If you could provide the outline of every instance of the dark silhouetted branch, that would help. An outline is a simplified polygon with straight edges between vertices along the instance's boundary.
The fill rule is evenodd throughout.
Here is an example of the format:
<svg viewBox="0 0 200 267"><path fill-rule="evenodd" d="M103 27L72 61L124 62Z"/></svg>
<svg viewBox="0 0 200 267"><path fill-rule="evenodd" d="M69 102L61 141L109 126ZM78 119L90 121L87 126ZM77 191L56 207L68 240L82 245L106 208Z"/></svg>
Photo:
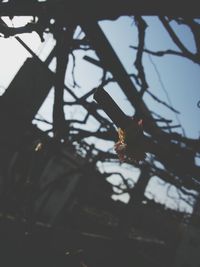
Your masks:
<svg viewBox="0 0 200 267"><path fill-rule="evenodd" d="M53 129L54 135L58 141L59 140L65 135L66 135L66 128L65 117L63 107L63 97L65 78L66 69L68 62L68 58L70 51L71 44L73 37L75 26L74 25L70 25L67 30L68 31L64 31L61 26L61 28L57 33L56 55L57 59L56 71L55 82L55 94L54 98L53 115Z"/></svg>
<svg viewBox="0 0 200 267"><path fill-rule="evenodd" d="M147 27L147 25L144 19L140 16L135 16L135 21L138 28L138 43L139 41L137 52L135 63L134 63L138 72L138 80L139 78L141 85L141 89L140 94L142 97L144 93L148 87L148 85L146 79L143 65L142 60L143 53L145 44L145 31Z"/></svg>
<svg viewBox="0 0 200 267"><path fill-rule="evenodd" d="M179 114L181 113L172 107L168 105L168 104L161 100L148 90L146 92L156 101L161 104L168 108L174 112L178 114Z"/></svg>

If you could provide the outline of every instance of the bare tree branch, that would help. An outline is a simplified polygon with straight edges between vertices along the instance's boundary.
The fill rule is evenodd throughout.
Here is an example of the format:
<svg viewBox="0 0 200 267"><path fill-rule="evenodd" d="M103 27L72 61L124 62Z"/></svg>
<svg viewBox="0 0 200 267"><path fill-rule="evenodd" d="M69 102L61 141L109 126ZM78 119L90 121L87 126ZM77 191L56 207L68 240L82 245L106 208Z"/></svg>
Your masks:
<svg viewBox="0 0 200 267"><path fill-rule="evenodd" d="M181 113L172 107L168 105L168 104L161 100L148 90L146 92L156 101L161 104L168 108L174 112L178 114L179 114Z"/></svg>
<svg viewBox="0 0 200 267"><path fill-rule="evenodd" d="M56 74L55 81L55 94L53 110L53 127L54 135L58 141L62 137L66 134L66 128L65 117L63 107L63 97L64 85L66 68L68 63L68 56L70 52L71 42L74 33L75 27L74 25L70 25L66 32L61 28L59 32L56 34L57 36L56 52L57 58Z"/></svg>
<svg viewBox="0 0 200 267"><path fill-rule="evenodd" d="M181 52L169 49L168 50L160 51L152 51L145 48L144 49L143 51L147 53L152 55L161 57L165 55L175 55L188 58L188 57ZM130 48L132 48L136 50L138 49L138 47L130 45Z"/></svg>
<svg viewBox="0 0 200 267"><path fill-rule="evenodd" d="M190 52L184 45L180 40L174 31L165 17L161 16L159 16L159 18L162 23L169 34L171 38L173 41L182 52L184 54L188 55L192 54Z"/></svg>
<svg viewBox="0 0 200 267"><path fill-rule="evenodd" d="M137 51L137 57L136 55L135 65L138 71L138 77L141 83L141 89L140 94L142 97L144 93L148 87L148 85L146 81L144 69L142 62L142 57L144 49L145 43L145 31L147 27L147 25L146 23L141 16L135 16L135 21L138 28L138 37L139 43Z"/></svg>

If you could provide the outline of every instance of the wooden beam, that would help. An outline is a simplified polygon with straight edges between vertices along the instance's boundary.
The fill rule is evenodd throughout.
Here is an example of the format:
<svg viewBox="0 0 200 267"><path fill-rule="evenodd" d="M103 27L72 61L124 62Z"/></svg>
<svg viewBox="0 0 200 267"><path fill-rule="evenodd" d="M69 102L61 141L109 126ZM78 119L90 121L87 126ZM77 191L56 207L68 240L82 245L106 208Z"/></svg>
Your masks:
<svg viewBox="0 0 200 267"><path fill-rule="evenodd" d="M139 114L143 117L144 121L144 125L149 133L155 132L160 133L160 130L147 107L140 96L135 86L131 80L125 69L114 50L100 27L97 22L94 21L93 23L85 23L81 24L82 27L92 46L95 50L101 62L103 68L110 71L117 82L125 94L132 105Z"/></svg>

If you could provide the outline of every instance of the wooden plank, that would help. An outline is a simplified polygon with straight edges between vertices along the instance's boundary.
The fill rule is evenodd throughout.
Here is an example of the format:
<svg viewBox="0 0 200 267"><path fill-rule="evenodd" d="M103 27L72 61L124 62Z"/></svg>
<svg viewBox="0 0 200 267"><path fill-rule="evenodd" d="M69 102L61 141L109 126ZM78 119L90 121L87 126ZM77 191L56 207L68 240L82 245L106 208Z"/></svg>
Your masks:
<svg viewBox="0 0 200 267"><path fill-rule="evenodd" d="M84 23L81 25L87 36L92 46L95 50L100 60L103 67L111 72L114 78L118 83L130 102L137 112L144 120L144 127L147 129L149 133L156 132L161 132L161 130L157 127L156 123L148 109L146 105L141 98L135 86L131 80L120 60L98 24L98 23L94 22L89 24L88 23Z"/></svg>
<svg viewBox="0 0 200 267"><path fill-rule="evenodd" d="M20 69L19 71L11 82L6 91L0 99L0 123L1 125L0 140L7 140L8 142L15 138L16 140L21 135L27 126L27 125L31 123L34 117L48 94L52 86L53 82L53 78L52 74L47 67L42 65L38 60L32 58L28 58Z"/></svg>

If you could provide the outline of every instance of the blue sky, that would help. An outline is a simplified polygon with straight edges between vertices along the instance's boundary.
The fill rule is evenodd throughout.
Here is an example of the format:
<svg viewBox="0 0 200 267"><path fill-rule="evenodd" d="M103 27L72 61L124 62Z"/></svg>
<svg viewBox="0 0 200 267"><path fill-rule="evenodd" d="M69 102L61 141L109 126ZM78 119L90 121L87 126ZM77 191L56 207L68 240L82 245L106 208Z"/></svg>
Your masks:
<svg viewBox="0 0 200 267"><path fill-rule="evenodd" d="M151 92L160 97L163 101L168 102L165 90L166 90L174 107L181 112L178 118L182 125L188 137L198 138L200 134L198 119L200 111L197 107L197 103L200 98L200 91L198 87L200 83L199 66L191 61L175 56L166 56L161 58L144 54L143 59L146 76ZM137 73L134 67L134 63L136 52L129 45L137 45L137 31L132 18L125 17L121 17L115 21L103 21L99 23L125 67L128 73ZM3 93L3 88L6 88L17 71L29 55L23 47L12 37L7 39L0 38L0 89ZM101 69L83 60L84 52L76 52L77 57L76 61L75 76L80 87L73 89L80 97L98 84L102 74ZM170 48L177 49L156 17L144 17L148 24L146 40L146 48L154 51L167 49ZM43 60L47 56L55 42L50 34L45 36L46 42L42 44L36 33L24 34L20 36ZM153 193L157 199L167 206L177 207L177 203L166 195L168 184L162 185L157 177L153 177L150 182L146 193L149 197ZM112 83L105 87L106 89L117 103L124 111L128 115L133 115L134 110L129 104L125 96L116 83ZM114 164L99 164L99 170L122 171L127 178L137 181L139 171L135 168L130 168L126 164L118 165ZM147 94L144 99L150 109L169 119L173 120L173 124L178 124L176 115L166 108L152 100ZM47 100L40 110L39 113L48 120L52 121L53 92L51 91ZM181 27L178 31L188 48L194 51L194 42L191 32L185 27ZM83 118L86 113L84 109L77 106L70 110L65 108L67 118ZM98 147L113 148L113 142L96 141L92 136L87 142L95 142ZM66 78L66 82L70 87L72 82L71 76L72 61L70 57L70 62ZM93 130L97 129L98 123L90 117L86 126ZM120 177L112 176L109 180L115 184L120 183ZM12 21L14 25L18 26L24 23L24 18ZM159 78L151 61L157 66L163 85L160 83ZM181 202L180 205L182 209L192 210L188 206ZM175 190L172 186L170 190L172 195L176 196ZM122 197L123 201L128 201L128 195ZM65 95L66 100L72 100L69 95ZM52 71L55 67L55 61L51 65ZM8 24L12 25L9 19L5 19ZM40 125L44 130L49 126ZM89 55L95 57L94 53L88 52ZM113 196L114 200L119 197ZM177 131L182 132L178 129Z"/></svg>
<svg viewBox="0 0 200 267"><path fill-rule="evenodd" d="M179 118L185 130L188 137L198 138L200 134L200 128L198 122L200 111L197 106L197 103L200 98L199 84L200 85L199 65L187 59L176 56L167 55L163 57L150 56L159 71L163 83L173 105L180 113ZM120 59L129 73L136 72L133 65L135 57L135 51L128 46L131 45L137 45L137 32L132 19L126 17L122 17L113 23L106 21L102 22L101 25L116 51ZM170 49L178 50L159 21L157 17L144 17L149 26L147 27L146 34L145 45L149 50L156 51ZM166 102L168 102L166 95L160 83L156 72L147 54L144 54L143 59L147 80L150 86L149 90ZM177 124L176 118L172 112L151 100L151 98L146 94L144 98L149 108L173 120ZM195 51L194 46L194 42L192 34L188 28L184 26L178 26L181 28L178 32L184 43L191 51Z"/></svg>

